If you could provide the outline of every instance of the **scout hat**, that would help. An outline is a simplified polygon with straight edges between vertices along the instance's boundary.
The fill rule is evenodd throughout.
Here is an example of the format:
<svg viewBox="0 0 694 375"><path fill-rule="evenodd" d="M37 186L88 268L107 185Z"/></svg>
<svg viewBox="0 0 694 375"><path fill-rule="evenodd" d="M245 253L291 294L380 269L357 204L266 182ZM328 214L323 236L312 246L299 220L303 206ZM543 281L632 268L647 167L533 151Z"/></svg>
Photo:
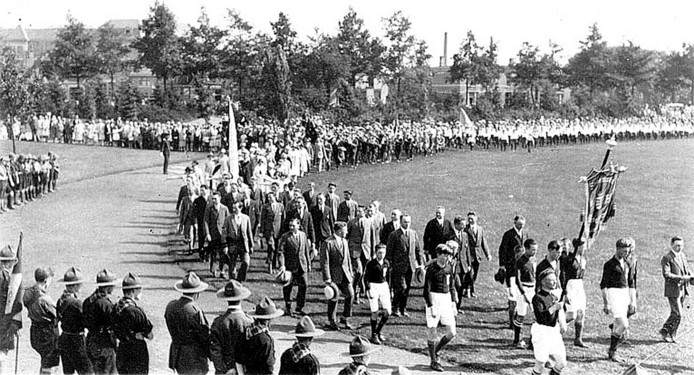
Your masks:
<svg viewBox="0 0 694 375"><path fill-rule="evenodd" d="M96 287L105 286L113 286L117 285L119 281L116 276L116 275L112 273L105 268L97 273L96 278Z"/></svg>
<svg viewBox="0 0 694 375"><path fill-rule="evenodd" d="M123 279L122 284L122 288L123 290L132 289L143 288L143 286L140 279L137 275L132 273L128 273Z"/></svg>
<svg viewBox="0 0 694 375"><path fill-rule="evenodd" d="M65 273L63 278L59 279L58 282L59 283L67 285L79 284L83 283L83 279L81 269L77 267L71 267Z"/></svg>
<svg viewBox="0 0 694 375"><path fill-rule="evenodd" d="M181 281L176 282L174 285L174 289L182 293L198 293L203 291L208 288L208 284L200 280L198 276L192 271L186 274Z"/></svg>
<svg viewBox="0 0 694 375"><path fill-rule="evenodd" d="M294 333L295 337L314 337L319 336L325 334L325 331L321 329L317 329L309 316L303 316L299 321L296 326Z"/></svg>
<svg viewBox="0 0 694 375"><path fill-rule="evenodd" d="M256 306L254 311L247 314L250 317L260 319L273 319L283 315L284 311L280 309L277 309L275 304L269 297L265 296Z"/></svg>
<svg viewBox="0 0 694 375"><path fill-rule="evenodd" d="M368 355L374 352L379 350L379 348L373 348L370 342L365 338L359 335L354 338L350 344L349 348L349 352L342 353L343 356L355 357L359 357Z"/></svg>
<svg viewBox="0 0 694 375"><path fill-rule="evenodd" d="M324 287L323 292L326 299L331 300L335 298L338 294L338 290L337 286L333 283L332 282L330 283Z"/></svg>
<svg viewBox="0 0 694 375"><path fill-rule="evenodd" d="M282 284L284 286L288 285L291 282L292 278L292 272L287 270L284 270L277 274L277 275L275 279L278 284Z"/></svg>
<svg viewBox="0 0 694 375"><path fill-rule="evenodd" d="M13 251L10 245L7 245L1 249L0 252L0 261L10 261L17 260L16 254Z"/></svg>
<svg viewBox="0 0 694 375"><path fill-rule="evenodd" d="M235 280L231 280L226 284L224 288L220 289L216 294L217 298L228 301L239 301L243 300L247 298L251 295L251 291L245 287L239 282Z"/></svg>

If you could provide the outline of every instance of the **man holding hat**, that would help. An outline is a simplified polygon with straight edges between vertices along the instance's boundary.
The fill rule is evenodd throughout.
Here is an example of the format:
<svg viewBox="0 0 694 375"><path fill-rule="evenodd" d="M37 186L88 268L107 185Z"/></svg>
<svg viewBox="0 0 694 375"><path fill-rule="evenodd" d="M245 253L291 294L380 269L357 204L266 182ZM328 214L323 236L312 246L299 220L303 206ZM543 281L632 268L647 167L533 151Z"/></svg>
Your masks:
<svg viewBox="0 0 694 375"><path fill-rule="evenodd" d="M282 354L280 361L280 366L279 375L293 375L297 374L308 375L316 375L320 374L320 364L318 359L310 350L310 345L313 338L324 334L324 331L316 328L311 318L307 316L303 316L297 324L294 334L298 340L293 345Z"/></svg>
<svg viewBox="0 0 694 375"><path fill-rule="evenodd" d="M54 273L51 268L37 268L34 273L36 284L25 291L23 302L28 312L28 316L31 321L30 336L30 341L32 348L38 352L41 357L40 374L50 374L53 367L57 367L60 363L60 359L57 346L59 334L56 307L55 303L52 299L46 292L52 280Z"/></svg>
<svg viewBox="0 0 694 375"><path fill-rule="evenodd" d="M122 282L123 296L114 307L112 318L113 330L119 341L116 353L116 366L119 374L147 374L149 370L149 352L145 339L153 340L153 326L142 308L135 303L141 299L143 286L138 275L129 272Z"/></svg>
<svg viewBox="0 0 694 375"><path fill-rule="evenodd" d="M283 295L288 314L291 316L304 314L303 309L305 305L308 280L312 257L311 250L311 243L306 234L299 230L300 226L299 219L294 218L289 221L290 231L282 235L279 242L278 249L278 257L280 268L280 273L287 271L291 272L291 279L283 288ZM291 311L291 294L294 285L298 285L298 290L296 298L296 311Z"/></svg>
<svg viewBox="0 0 694 375"><path fill-rule="evenodd" d="M246 329L254 322L241 308L241 301L246 299L251 295L251 291L236 280L231 280L221 289L217 293L217 298L227 302L228 306L227 310L222 314L215 318L211 326L210 343L210 357L214 365L217 374L226 374L227 372L236 368L238 345L244 341Z"/></svg>
<svg viewBox="0 0 694 375"><path fill-rule="evenodd" d="M354 290L352 284L354 278L350 254L347 240L345 239L347 232L347 223L339 221L333 225L334 234L327 238L321 247L320 254L322 275L327 290L329 294L328 303L328 316L329 322L328 327L333 330L339 330L337 323L337 306L340 292L344 294L343 322L347 325L347 318L351 317L352 305L354 294Z"/></svg>
<svg viewBox="0 0 694 375"><path fill-rule="evenodd" d="M275 358L274 340L269 332L270 324L271 320L283 315L284 311L276 308L275 304L269 297L265 296L256 306L254 312L247 314L255 320L250 326L246 328L245 337L239 343L236 367L239 374L246 375L272 375L274 370Z"/></svg>
<svg viewBox="0 0 694 375"><path fill-rule="evenodd" d="M58 318L60 322L62 331L58 341L58 346L64 374L90 374L94 372L91 362L87 354L84 335L85 323L82 301L78 297L82 287L83 279L81 269L72 266L58 282L65 285L65 289L57 303L56 309Z"/></svg>
<svg viewBox="0 0 694 375"><path fill-rule="evenodd" d="M181 281L175 282L174 289L182 293L180 298L169 303L166 308L165 315L166 324L172 340L169 352L169 368L181 374L196 373L207 374L209 367L208 360L210 339L208 322L203 312L196 303L200 293L208 289L208 284L200 280L196 273L191 271L186 274Z"/></svg>
<svg viewBox="0 0 694 375"><path fill-rule="evenodd" d="M353 362L348 365L341 370L337 375L368 375L370 374L367 367L370 362L370 355L374 352L380 350L377 348L372 348L371 343L365 338L361 336L356 336L350 344L348 352L342 355L352 357Z"/></svg>
<svg viewBox="0 0 694 375"><path fill-rule="evenodd" d="M115 354L116 342L111 321L114 304L109 298L115 287L118 283L117 277L105 268L97 273L96 282L97 289L83 302L83 313L88 334L86 339L87 353L92 363L95 372L101 374L116 374L116 358Z"/></svg>

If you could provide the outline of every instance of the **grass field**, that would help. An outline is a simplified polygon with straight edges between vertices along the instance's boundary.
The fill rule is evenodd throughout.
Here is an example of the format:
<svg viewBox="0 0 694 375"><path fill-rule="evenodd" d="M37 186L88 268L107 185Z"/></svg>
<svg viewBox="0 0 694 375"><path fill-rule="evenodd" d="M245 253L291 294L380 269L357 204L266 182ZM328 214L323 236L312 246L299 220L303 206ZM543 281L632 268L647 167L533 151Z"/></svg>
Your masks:
<svg viewBox="0 0 694 375"><path fill-rule="evenodd" d="M527 232L541 243L538 261L544 256L547 242L553 239L576 236L579 229L579 216L584 197L583 186L577 179L601 163L605 150L604 144L537 149L534 153L449 151L429 158L419 158L409 162L368 166L306 177L302 182L315 181L322 191L329 181L337 182L339 190L351 188L358 203L379 199L385 213L396 207L412 214L414 228L421 232L438 205L445 205L448 218L475 210L480 218L495 258L502 233L512 226L512 217L520 213L527 218ZM565 373L616 373L624 368L605 360L609 340L609 318L602 313L602 303L598 284L603 263L613 255L616 238L630 235L637 241L636 254L639 260L639 314L633 319L630 339L619 352L635 363L660 346L657 331L668 314L667 301L662 295L663 284L658 261L667 252L670 237L679 233L689 244L694 228L694 140L665 141L620 144L613 153L614 162L630 167L620 180L617 192L617 213L589 251L586 284L588 304L585 339L589 346L586 350L573 347L573 327L565 335L569 365ZM465 372L512 374L529 369L533 363L532 353L511 348L512 332L506 328L505 290L491 278L497 267L496 260L482 264L478 284L478 298L466 300L465 315L458 315L458 337L444 350L443 357ZM385 330L388 344L416 352L425 352L424 302L418 289L410 300L412 317L391 319ZM681 338L679 345L671 345L642 366L659 373L694 373L693 334ZM251 278L256 291L254 299L266 293L281 303L281 290L262 269L264 253L258 251L254 256ZM308 297L308 310L317 323L325 323L325 305L322 299L320 274L313 271ZM368 306L362 305L355 308L360 334L369 335ZM681 332L694 325L692 310L687 308ZM188 267L204 270L200 263L187 263Z"/></svg>

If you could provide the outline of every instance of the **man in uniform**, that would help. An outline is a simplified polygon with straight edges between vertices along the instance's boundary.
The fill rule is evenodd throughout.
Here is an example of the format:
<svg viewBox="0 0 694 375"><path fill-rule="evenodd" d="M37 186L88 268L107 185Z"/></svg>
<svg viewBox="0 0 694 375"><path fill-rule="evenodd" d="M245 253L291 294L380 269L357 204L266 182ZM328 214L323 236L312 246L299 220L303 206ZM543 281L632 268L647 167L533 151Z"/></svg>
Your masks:
<svg viewBox="0 0 694 375"><path fill-rule="evenodd" d="M352 358L352 362L341 370L337 375L370 375L368 367L372 353L378 350L378 348L373 348L367 339L358 335L351 341L349 348L349 352L343 354L343 356L348 356Z"/></svg>
<svg viewBox="0 0 694 375"><path fill-rule="evenodd" d="M241 202L233 202L230 207L231 213L225 220L222 229L222 235L225 240L225 245L222 259L225 259L228 263L229 278L233 278L241 282L245 282L248 269L250 265L250 256L253 252L254 242L254 238L251 227L251 222L249 217L241 212ZM240 259L242 263L238 272L236 269L237 259ZM223 271L223 264L220 260L220 272Z"/></svg>
<svg viewBox="0 0 694 375"><path fill-rule="evenodd" d="M668 301L670 308L670 315L662 327L659 332L663 340L667 342L675 342L682 315L682 306L684 299L687 294L687 285L693 282L692 274L688 266L686 256L683 250L683 238L676 236L671 238L671 249L661 260L661 266L662 272L665 282L664 294Z"/></svg>
<svg viewBox="0 0 694 375"><path fill-rule="evenodd" d="M550 370L550 375L559 375L566 365L566 354L562 335L566 329L566 324L561 313L563 306L554 292L559 286L556 275L552 269L547 268L539 274L537 281L541 286L540 290L533 297L532 304L536 322L531 326L531 332L535 362L532 374L537 375L542 374L551 355L554 361Z"/></svg>
<svg viewBox="0 0 694 375"><path fill-rule="evenodd" d="M435 214L435 218L431 219L426 225L424 232L423 239L424 250L428 260L436 258L435 251L436 247L440 244L445 244L445 242L453 238L454 230L450 220L445 218L445 208L442 206L437 206Z"/></svg>
<svg viewBox="0 0 694 375"><path fill-rule="evenodd" d="M171 337L168 367L180 374L207 374L209 367L208 361L210 338L208 322L203 312L196 303L201 292L207 289L208 284L201 281L194 272L188 272L183 278L174 285L174 289L182 293L180 298L169 303L166 308L165 315L166 324Z"/></svg>
<svg viewBox="0 0 694 375"><path fill-rule="evenodd" d="M210 341L210 356L215 368L216 374L225 374L232 370L236 369L238 346L245 338L246 329L254 322L241 308L241 301L247 299L251 294L250 290L235 280L231 280L221 289L217 293L217 298L226 301L228 306L226 311L214 320L211 327Z"/></svg>
<svg viewBox="0 0 694 375"><path fill-rule="evenodd" d="M611 336L608 354L609 359L615 362L625 362L617 353L617 349L624 337L629 325L628 318L630 314L635 312L636 306L636 264L628 261L630 253L634 247L633 239L627 237L619 239L616 243L616 254L604 264L600 287L603 298L603 312L612 316L614 320L611 326Z"/></svg>
<svg viewBox="0 0 694 375"><path fill-rule="evenodd" d="M123 296L114 307L112 319L114 332L119 341L116 353L116 366L119 374L147 374L149 370L149 351L145 339L152 340L154 336L152 331L153 326L143 310L137 303L141 298L143 286L138 275L129 272L122 281L122 288Z"/></svg>
<svg viewBox="0 0 694 375"><path fill-rule="evenodd" d="M438 354L442 348L450 342L456 334L456 323L455 318L457 306L457 297L454 283L452 266L450 262L454 252L445 244L439 244L436 248L436 259L427 266L425 277L423 293L426 305L427 344L431 361L430 368L438 372L444 371L438 359ZM446 327L445 333L437 343L438 335L437 330L439 323Z"/></svg>
<svg viewBox="0 0 694 375"><path fill-rule="evenodd" d="M508 300L508 306L509 324L513 328L513 319L517 302L512 292L511 278L515 276L514 270L515 258L514 251L518 245L522 247L528 237L527 232L523 230L526 222L524 216L518 215L514 217L514 226L503 234L498 253L499 261L499 269L504 271Z"/></svg>
<svg viewBox="0 0 694 375"><path fill-rule="evenodd" d="M345 238L347 231L347 224L338 220L333 227L334 234L326 239L321 247L320 252L321 267L323 279L326 287L334 286L337 291L332 299L328 300L328 327L333 330L339 330L337 323L337 306L340 292L344 294L344 306L342 319L347 326L347 318L351 317L352 305L354 295L353 282L353 269L347 240Z"/></svg>
<svg viewBox="0 0 694 375"><path fill-rule="evenodd" d="M36 284L30 288L26 290L23 300L24 305L27 310L29 319L31 320L30 337L30 341L32 348L38 352L41 357L40 374L50 374L53 368L58 366L60 360L57 345L59 336L57 315L55 302L52 299L46 292L54 275L52 268L37 268L34 273Z"/></svg>
<svg viewBox="0 0 694 375"><path fill-rule="evenodd" d="M81 270L76 267L71 267L58 282L65 285L65 289L59 300L57 301L56 312L61 325L62 332L59 338L58 345L64 374L90 374L94 372L89 358L87 354L84 333L85 326L82 301L78 299L78 294L80 293L83 281Z"/></svg>
<svg viewBox="0 0 694 375"><path fill-rule="evenodd" d="M534 239L527 239L524 243L525 252L516 262L514 266L515 272L515 280L518 292L513 324L514 335L513 344L516 348L522 349L526 349L528 346L525 341L521 339L521 333L525 317L531 307L532 299L535 293L535 264L535 254L537 253L538 245Z"/></svg>
<svg viewBox="0 0 694 375"><path fill-rule="evenodd" d="M303 308L306 301L306 294L308 282L308 274L312 260L311 245L305 233L300 230L299 220L295 218L290 220L289 226L290 231L282 235L278 247L278 256L280 268L280 272L291 271L291 280L283 288L283 295L288 315L293 316L299 316L304 315ZM294 285L298 285L298 290L296 300L296 310L291 310L291 294Z"/></svg>
<svg viewBox="0 0 694 375"><path fill-rule="evenodd" d="M83 302L83 313L88 334L86 339L87 353L92 363L95 372L101 374L116 374L116 342L113 331L111 320L114 304L109 298L115 286L118 282L116 276L106 269L97 273L96 280L97 289Z"/></svg>
<svg viewBox="0 0 694 375"><path fill-rule="evenodd" d="M472 211L468 213L468 224L465 229L468 235L469 247L471 266L470 277L466 279L465 287L469 292L470 297L475 298L475 285L483 253L488 261L492 261L492 256L489 251L483 228L477 223L478 219L476 213Z"/></svg>
<svg viewBox="0 0 694 375"><path fill-rule="evenodd" d="M584 255L585 248L583 240L576 238L571 241L573 251L568 253L561 261L561 286L565 293L565 306L567 321L574 320L575 336L574 345L580 347L587 347L582 339L582 332L585 321L586 297L583 281L587 262Z"/></svg>
<svg viewBox="0 0 694 375"><path fill-rule="evenodd" d="M266 296L256 305L254 312L247 314L255 320L250 326L246 328L245 336L239 344L236 367L240 374L251 375L272 375L274 371L275 359L275 355L274 340L269 332L271 320L283 315L284 311L276 308L274 302Z"/></svg>
<svg viewBox="0 0 694 375"><path fill-rule="evenodd" d="M364 275L365 287L371 313L371 332L372 330L371 342L379 346L384 339L381 332L389 317L392 312L390 290L389 286L391 269L390 264L385 258L386 252L386 245L382 244L376 245L375 257L368 262L366 266Z"/></svg>
<svg viewBox="0 0 694 375"><path fill-rule="evenodd" d="M324 334L324 330L316 329L314 324L310 317L304 316L299 320L293 333L297 339L295 343L281 355L279 375L293 375L297 374L308 375L320 375L320 364L317 357L311 352L310 347L313 338Z"/></svg>
<svg viewBox="0 0 694 375"><path fill-rule="evenodd" d="M401 227L389 236L386 252L386 256L392 268L391 279L391 286L393 290L393 316L397 317L401 315L405 316L409 316L406 311L408 298L413 275L417 268L423 268L425 263L424 256L421 250L418 235L410 226L412 220L409 214L404 214L401 218Z"/></svg>

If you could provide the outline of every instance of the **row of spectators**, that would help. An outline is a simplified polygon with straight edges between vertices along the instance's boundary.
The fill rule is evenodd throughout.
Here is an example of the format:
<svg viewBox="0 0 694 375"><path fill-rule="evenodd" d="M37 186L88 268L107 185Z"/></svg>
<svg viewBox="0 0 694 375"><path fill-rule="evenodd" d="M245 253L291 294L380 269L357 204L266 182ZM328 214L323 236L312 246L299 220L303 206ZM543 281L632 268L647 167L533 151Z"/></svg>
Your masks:
<svg viewBox="0 0 694 375"><path fill-rule="evenodd" d="M50 152L45 155L36 155L28 154L17 155L12 153L7 156L0 156L0 213L14 209L18 206L42 197L55 190L60 171L57 154Z"/></svg>

